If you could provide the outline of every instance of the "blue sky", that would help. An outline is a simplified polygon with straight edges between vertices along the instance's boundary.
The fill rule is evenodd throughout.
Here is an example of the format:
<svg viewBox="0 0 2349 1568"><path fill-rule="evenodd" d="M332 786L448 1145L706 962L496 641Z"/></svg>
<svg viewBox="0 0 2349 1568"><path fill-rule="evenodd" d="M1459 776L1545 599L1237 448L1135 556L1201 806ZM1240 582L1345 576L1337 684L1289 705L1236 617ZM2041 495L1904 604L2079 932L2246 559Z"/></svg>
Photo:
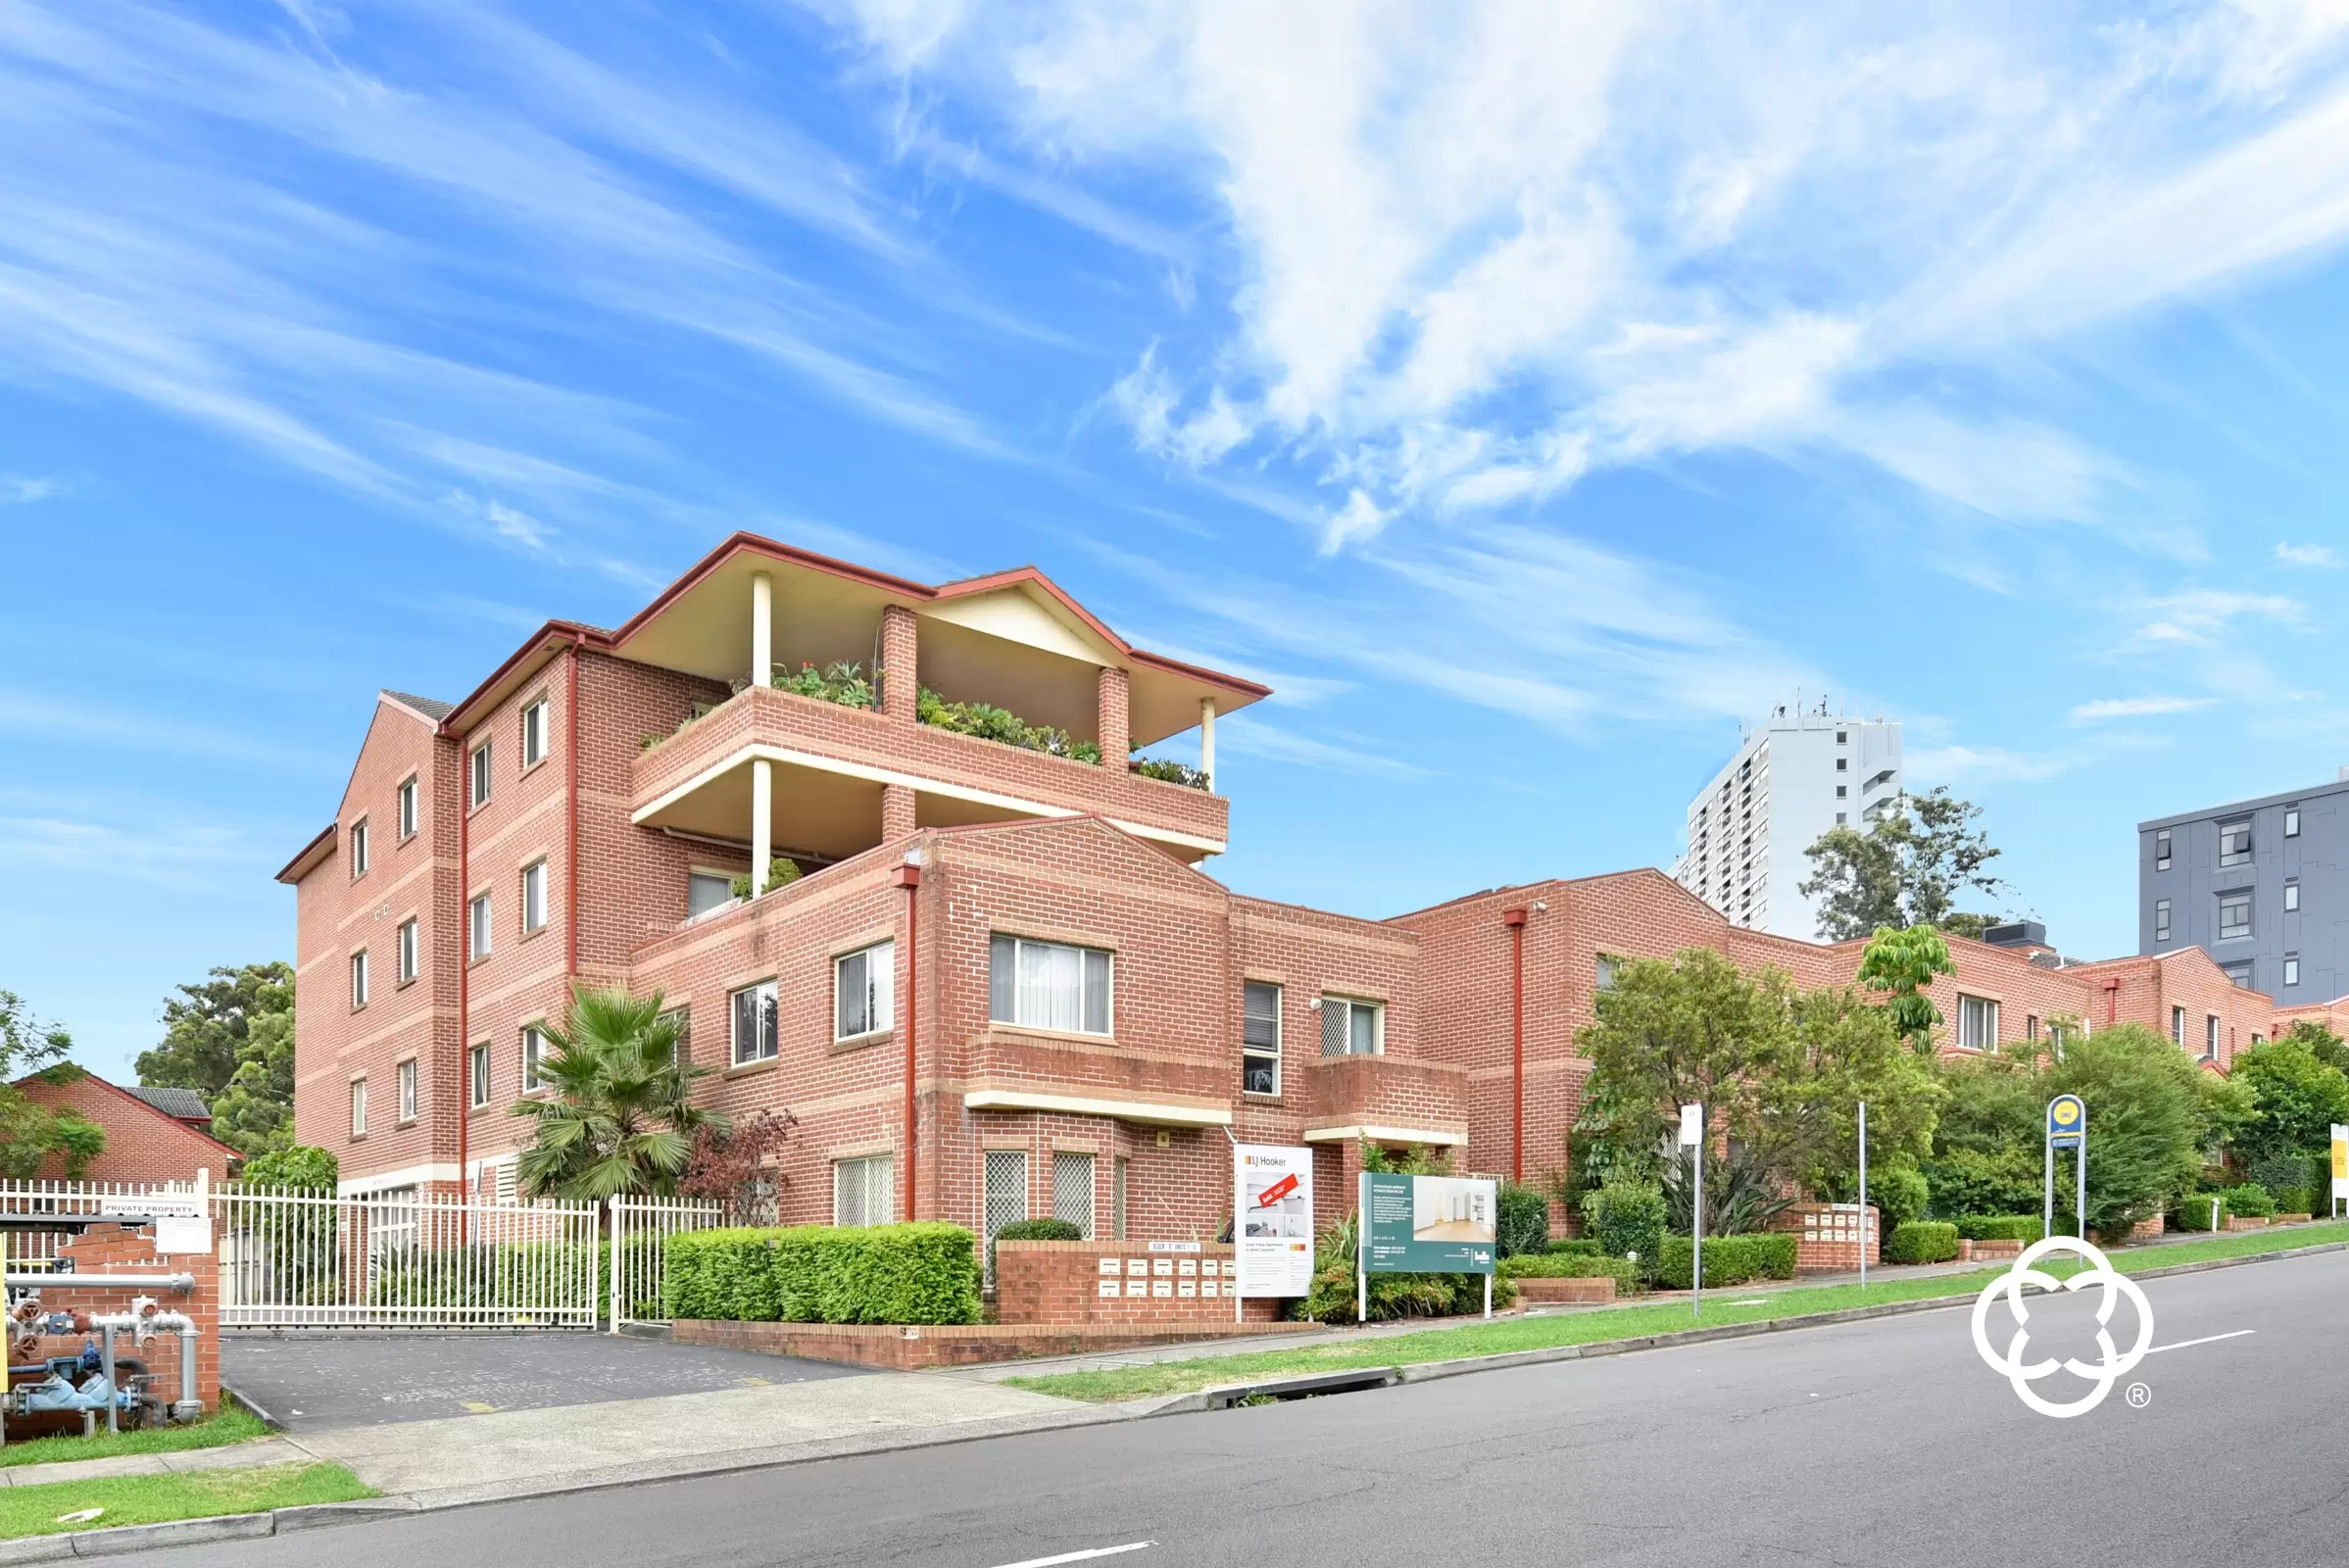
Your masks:
<svg viewBox="0 0 2349 1568"><path fill-rule="evenodd" d="M171 986L215 964L292 955L293 898L269 874L329 818L378 686L458 697L549 614L613 624L736 526L931 579L1036 561L1141 645L1261 676L1281 690L1220 736L1236 849L1212 869L1247 891L1381 915L1502 881L1669 862L1684 808L1753 715L1799 691L1906 721L1913 783L1946 782L1984 805L2018 910L2086 956L2129 951L2136 819L2325 778L2349 757L2338 621L2349 473L2349 9L2332 0L2115 10L2058 5L1738 7L1394 6L818 4L138 4L0 0L0 980L74 1030L89 1065L125 1074Z"/></svg>

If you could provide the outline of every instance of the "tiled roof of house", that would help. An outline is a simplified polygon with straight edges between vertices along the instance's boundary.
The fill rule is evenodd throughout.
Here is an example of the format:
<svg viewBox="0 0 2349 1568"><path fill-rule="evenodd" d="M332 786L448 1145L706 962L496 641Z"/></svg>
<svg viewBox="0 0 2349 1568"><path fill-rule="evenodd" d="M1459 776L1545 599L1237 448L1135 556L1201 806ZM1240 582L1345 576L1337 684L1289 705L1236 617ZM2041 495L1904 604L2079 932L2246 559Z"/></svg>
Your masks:
<svg viewBox="0 0 2349 1568"><path fill-rule="evenodd" d="M174 1119L211 1121L211 1113L203 1099L193 1091L181 1088L131 1085L123 1087L127 1092Z"/></svg>
<svg viewBox="0 0 2349 1568"><path fill-rule="evenodd" d="M445 718L455 709L453 704L397 691L386 689L383 694L435 721Z"/></svg>

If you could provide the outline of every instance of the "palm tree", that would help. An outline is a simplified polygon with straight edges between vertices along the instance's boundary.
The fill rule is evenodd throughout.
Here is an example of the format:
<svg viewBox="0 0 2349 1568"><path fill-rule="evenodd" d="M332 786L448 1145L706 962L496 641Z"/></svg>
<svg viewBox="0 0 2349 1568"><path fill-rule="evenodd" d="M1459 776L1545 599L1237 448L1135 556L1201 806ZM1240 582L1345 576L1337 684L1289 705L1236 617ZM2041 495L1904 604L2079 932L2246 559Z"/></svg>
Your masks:
<svg viewBox="0 0 2349 1568"><path fill-rule="evenodd" d="M726 1117L689 1104L690 1085L711 1070L677 1060L678 1025L662 1014L662 995L632 999L623 989L598 991L576 987L567 1029L547 1027L539 1073L553 1093L515 1102L511 1113L536 1119L535 1141L518 1156L518 1181L530 1196L593 1200L627 1194L672 1195L690 1157L697 1128L723 1132L730 1125Z"/></svg>

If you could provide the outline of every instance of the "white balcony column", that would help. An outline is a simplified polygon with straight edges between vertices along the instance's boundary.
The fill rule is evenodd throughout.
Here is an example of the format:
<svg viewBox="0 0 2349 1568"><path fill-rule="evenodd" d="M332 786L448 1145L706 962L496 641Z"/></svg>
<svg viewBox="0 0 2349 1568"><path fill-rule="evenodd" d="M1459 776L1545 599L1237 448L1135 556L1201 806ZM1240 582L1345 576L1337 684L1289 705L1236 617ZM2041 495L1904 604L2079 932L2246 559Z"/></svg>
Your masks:
<svg viewBox="0 0 2349 1568"><path fill-rule="evenodd" d="M754 759L752 765L751 880L753 899L764 892L771 858L772 762L764 759Z"/></svg>
<svg viewBox="0 0 2349 1568"><path fill-rule="evenodd" d="M1205 776L1207 789L1211 794L1215 788L1215 728L1216 709L1213 699L1202 699L1200 705L1200 769Z"/></svg>
<svg viewBox="0 0 2349 1568"><path fill-rule="evenodd" d="M772 576L765 572L756 572L752 579L752 635L750 683L756 687L771 685L772 658Z"/></svg>

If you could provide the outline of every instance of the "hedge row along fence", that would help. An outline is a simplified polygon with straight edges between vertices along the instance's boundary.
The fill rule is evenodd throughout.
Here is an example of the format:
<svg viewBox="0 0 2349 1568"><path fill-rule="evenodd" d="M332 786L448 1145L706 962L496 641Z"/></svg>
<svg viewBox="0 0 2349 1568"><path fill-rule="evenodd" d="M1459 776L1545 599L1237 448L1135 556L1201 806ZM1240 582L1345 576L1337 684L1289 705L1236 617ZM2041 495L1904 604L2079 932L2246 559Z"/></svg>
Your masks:
<svg viewBox="0 0 2349 1568"><path fill-rule="evenodd" d="M1763 1279L1791 1280L1796 1272L1797 1238L1791 1232L1704 1238L1704 1283L1728 1288ZM1672 1289L1691 1289L1693 1250L1688 1237L1667 1235L1661 1243L1658 1273L1661 1283Z"/></svg>
<svg viewBox="0 0 2349 1568"><path fill-rule="evenodd" d="M662 1304L670 1319L812 1323L974 1324L981 1319L980 1270L972 1232L937 1222L868 1227L726 1228L683 1233L668 1240Z"/></svg>

